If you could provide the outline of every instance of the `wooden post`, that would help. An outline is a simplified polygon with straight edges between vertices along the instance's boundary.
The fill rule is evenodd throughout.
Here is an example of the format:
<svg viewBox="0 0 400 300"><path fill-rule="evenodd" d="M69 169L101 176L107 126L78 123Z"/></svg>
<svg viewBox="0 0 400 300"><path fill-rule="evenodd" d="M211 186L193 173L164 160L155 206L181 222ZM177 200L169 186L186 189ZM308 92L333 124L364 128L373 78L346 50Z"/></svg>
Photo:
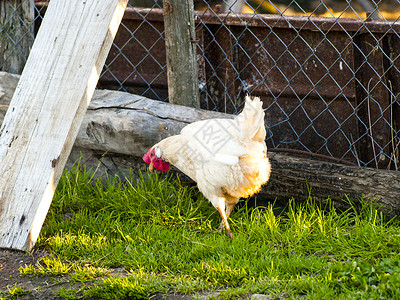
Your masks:
<svg viewBox="0 0 400 300"><path fill-rule="evenodd" d="M21 74L33 43L34 39L33 33L34 25L34 4L33 0L6 0L4 1L0 1L0 70L14 73Z"/></svg>
<svg viewBox="0 0 400 300"><path fill-rule="evenodd" d="M58 182L98 80L101 71L126 7L128 0L81 0L77 1L51 0L46 13L0 131L0 248L30 249L34 246L45 218Z"/></svg>
<svg viewBox="0 0 400 300"><path fill-rule="evenodd" d="M164 12L165 35L167 68L169 101L170 103L200 108L198 80L196 42L195 32L193 0L163 0Z"/></svg>

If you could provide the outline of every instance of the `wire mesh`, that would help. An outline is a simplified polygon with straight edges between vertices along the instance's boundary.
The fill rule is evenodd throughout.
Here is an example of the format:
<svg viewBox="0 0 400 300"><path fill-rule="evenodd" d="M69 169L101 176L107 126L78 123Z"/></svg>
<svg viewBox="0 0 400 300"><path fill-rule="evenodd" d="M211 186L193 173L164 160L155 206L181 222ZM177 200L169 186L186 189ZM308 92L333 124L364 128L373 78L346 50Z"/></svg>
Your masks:
<svg viewBox="0 0 400 300"><path fill-rule="evenodd" d="M400 78L400 27L399 20L400 0L375 1L365 0L351 1L275 0L194 0L198 56L199 86L202 108L230 113L238 113L242 108L245 94L258 96L263 100L266 116L267 146L276 151L288 151L298 155L333 159L338 162L373 167L399 170ZM98 87L135 93L157 100L168 101L168 94L162 4L160 0L136 0L130 1L119 31L103 70ZM26 17L21 4L30 0L5 0L0 3L0 70L19 73L22 69L13 66L13 57L18 56L20 61L26 60L28 53L22 41L27 40L31 43L43 17L47 1L35 1L33 20ZM16 21L25 23L17 38L9 27ZM15 13L6 12L5 6L13 7Z"/></svg>

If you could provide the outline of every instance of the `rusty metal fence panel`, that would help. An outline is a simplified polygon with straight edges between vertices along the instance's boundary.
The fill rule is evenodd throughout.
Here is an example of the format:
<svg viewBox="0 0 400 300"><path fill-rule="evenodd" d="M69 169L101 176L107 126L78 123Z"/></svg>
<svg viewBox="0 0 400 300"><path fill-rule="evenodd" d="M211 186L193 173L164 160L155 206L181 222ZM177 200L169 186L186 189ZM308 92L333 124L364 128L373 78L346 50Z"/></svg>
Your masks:
<svg viewBox="0 0 400 300"><path fill-rule="evenodd" d="M400 90L400 21L400 0L373 1L311 1L233 0L217 1L195 0L200 95L202 108L237 114L242 109L244 94L259 96L263 100L266 114L267 144L270 149L289 152L293 154L365 166L399 170L400 120L399 94ZM129 5L99 81L99 87L120 90L138 94L157 100L168 101L162 1L152 0L135 0ZM36 2L35 13L36 31L39 26L48 1ZM7 65L6 61L0 61L0 69ZM0 28L0 35L6 31ZM366 15L365 9L372 10Z"/></svg>

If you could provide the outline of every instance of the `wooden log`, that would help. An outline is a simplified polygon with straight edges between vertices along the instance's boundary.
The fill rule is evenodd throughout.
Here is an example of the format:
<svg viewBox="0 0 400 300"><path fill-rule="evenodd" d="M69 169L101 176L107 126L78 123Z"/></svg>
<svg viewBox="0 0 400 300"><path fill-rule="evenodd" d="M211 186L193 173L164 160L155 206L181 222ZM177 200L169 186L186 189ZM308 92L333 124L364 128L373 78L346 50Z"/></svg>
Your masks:
<svg viewBox="0 0 400 300"><path fill-rule="evenodd" d="M232 118L232 115L228 115L216 112L208 111L151 100L143 97L122 92L102 90L97 90L93 100L89 107L76 141L75 145L84 148L96 150L107 151L136 156L142 156L153 145L157 142L171 135L178 134L183 127L192 122L217 117Z"/></svg>
<svg viewBox="0 0 400 300"><path fill-rule="evenodd" d="M231 118L232 115L202 110L155 101L127 93L97 90L94 94L77 137L69 162L70 167L81 155L89 167L97 168L100 163L100 169L105 170L110 174L117 174L122 178L127 175L131 167L135 173L139 169L146 170L146 165L141 161L141 156L153 145L165 137L176 134L188 123L199 120L218 117ZM310 194L316 202L323 202L330 197L338 207L345 208L349 204L341 200L347 195L355 201L362 195L367 199L374 199L391 215L399 213L400 203L400 173L396 171L358 167L338 164L313 158L295 157L281 151L278 152L270 149L268 153L272 166L271 179L257 196L257 203L265 203L265 201L276 201L283 205L291 198L301 201L307 200ZM0 83L3 79L0 73ZM0 97L1 104L5 102Z"/></svg>
<svg viewBox="0 0 400 300"><path fill-rule="evenodd" d="M200 108L197 62L196 40L195 31L193 0L163 0L164 12L165 40L166 49L168 86L169 103L182 105Z"/></svg>
<svg viewBox="0 0 400 300"><path fill-rule="evenodd" d="M329 198L335 201L336 206L342 208L348 208L348 203L346 200L346 196L357 203L362 196L366 200L374 200L390 217L400 213L400 173L396 171L363 167L343 165L335 163L288 156L281 153L275 153L270 151L268 155L271 161L272 169L270 181L262 191L262 194L268 194L268 197L275 199L281 202L293 197L298 200L306 200L310 195L316 202L323 202Z"/></svg>
<svg viewBox="0 0 400 300"><path fill-rule="evenodd" d="M109 0L105 1L87 0L76 1L52 0L49 5L26 64L0 130L0 205L0 247L30 250L35 244L52 199L56 187L72 147L98 80L101 71L126 7L128 0Z"/></svg>
<svg viewBox="0 0 400 300"><path fill-rule="evenodd" d="M33 32L34 30L34 0L6 0L0 2L0 70L20 74L24 67L34 40Z"/></svg>

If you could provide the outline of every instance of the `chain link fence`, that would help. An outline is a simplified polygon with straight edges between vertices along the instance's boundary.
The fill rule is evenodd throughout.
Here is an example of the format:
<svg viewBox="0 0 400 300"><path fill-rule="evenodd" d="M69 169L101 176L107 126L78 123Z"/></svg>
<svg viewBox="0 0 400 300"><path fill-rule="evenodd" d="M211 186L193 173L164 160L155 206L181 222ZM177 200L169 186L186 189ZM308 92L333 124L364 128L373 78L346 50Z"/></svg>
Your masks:
<svg viewBox="0 0 400 300"><path fill-rule="evenodd" d="M399 94L400 90L400 0L379 1L363 0L353 1L273 0L195 0L196 41L198 54L199 88L202 108L236 114L242 110L244 95L259 96L263 100L266 115L267 145L272 151L284 151L296 155L362 166L399 170L400 120ZM132 0L129 5L99 81L98 87L130 92L161 101L168 101L168 97L162 0ZM35 5L23 5L33 1L5 0L0 3L0 70L19 73L44 14L48 1L35 1ZM14 28L16 22L20 24L18 33ZM34 11L34 19L29 17Z"/></svg>

